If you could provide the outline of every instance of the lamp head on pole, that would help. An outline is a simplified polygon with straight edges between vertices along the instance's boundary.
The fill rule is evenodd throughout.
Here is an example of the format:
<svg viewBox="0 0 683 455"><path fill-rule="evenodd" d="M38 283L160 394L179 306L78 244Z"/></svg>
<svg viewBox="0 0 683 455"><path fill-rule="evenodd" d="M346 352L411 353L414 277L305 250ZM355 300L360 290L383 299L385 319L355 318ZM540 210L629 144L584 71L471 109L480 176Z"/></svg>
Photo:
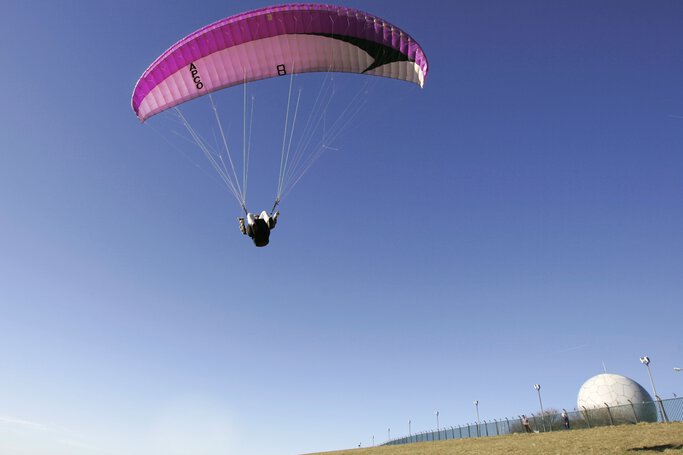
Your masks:
<svg viewBox="0 0 683 455"><path fill-rule="evenodd" d="M478 402L479 404L478 400L475 400L474 403L475 406L478 406Z"/></svg>
<svg viewBox="0 0 683 455"><path fill-rule="evenodd" d="M533 388L538 391L541 389L541 385L539 384L535 384L534 383Z"/></svg>
<svg viewBox="0 0 683 455"><path fill-rule="evenodd" d="M645 365L648 366L650 362L650 360L648 356L642 356L644 357L640 357L640 362Z"/></svg>

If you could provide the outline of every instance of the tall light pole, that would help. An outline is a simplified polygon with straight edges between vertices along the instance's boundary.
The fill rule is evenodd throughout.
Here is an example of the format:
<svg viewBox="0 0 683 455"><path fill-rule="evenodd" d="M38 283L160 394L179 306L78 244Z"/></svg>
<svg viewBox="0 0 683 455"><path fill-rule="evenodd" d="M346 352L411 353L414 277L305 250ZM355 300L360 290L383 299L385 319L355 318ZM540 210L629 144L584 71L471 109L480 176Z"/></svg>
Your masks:
<svg viewBox="0 0 683 455"><path fill-rule="evenodd" d="M439 429L439 411L437 410L435 414L436 415L437 427L437 432Z"/></svg>
<svg viewBox="0 0 683 455"><path fill-rule="evenodd" d="M650 364L650 360L648 356L642 356L644 357L640 357L640 362L645 365L648 373L654 395L656 399L659 399L653 380L653 379L649 365Z"/></svg>
<svg viewBox="0 0 683 455"><path fill-rule="evenodd" d="M409 418L409 436L411 436L412 435L411 430L411 421Z"/></svg>
<svg viewBox="0 0 683 455"><path fill-rule="evenodd" d="M390 428L388 428L388 439L390 442L391 438L390 433Z"/></svg>
<svg viewBox="0 0 683 455"><path fill-rule="evenodd" d="M538 394L539 402L541 410L541 413L542 423L544 431L546 430L545 423L544 415L544 411L540 392L541 386L540 384L534 384L533 387L536 390Z"/></svg>
<svg viewBox="0 0 683 455"><path fill-rule="evenodd" d="M658 402L661 414L664 421L668 423L668 419L664 410L663 405L661 399L657 393L651 372L649 365L650 364L650 360L648 356L640 357L640 362L645 365L648 373L655 399Z"/></svg>
<svg viewBox="0 0 683 455"><path fill-rule="evenodd" d="M479 424L480 420L478 406L479 402L480 401L476 400L472 403L475 405L477 417L477 432L478 436L480 436L479 431Z"/></svg>

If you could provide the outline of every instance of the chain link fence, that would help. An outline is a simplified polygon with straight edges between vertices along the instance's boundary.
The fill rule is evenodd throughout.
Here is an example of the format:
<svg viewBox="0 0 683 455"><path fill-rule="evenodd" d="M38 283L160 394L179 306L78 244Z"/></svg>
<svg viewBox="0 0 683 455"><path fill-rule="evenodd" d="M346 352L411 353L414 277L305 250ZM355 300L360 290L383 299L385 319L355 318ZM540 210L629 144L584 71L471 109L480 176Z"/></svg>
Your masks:
<svg viewBox="0 0 683 455"><path fill-rule="evenodd" d="M489 421L484 420L478 423L469 424L416 433L389 441L382 445L396 445L430 441L504 435L514 433L560 431L588 428L611 425L634 424L642 422L662 422L683 421L683 398L669 399L615 406L607 406L600 408L575 410L567 413L567 420L559 413L530 414L526 416L529 424L526 428L522 421L523 417L496 419Z"/></svg>

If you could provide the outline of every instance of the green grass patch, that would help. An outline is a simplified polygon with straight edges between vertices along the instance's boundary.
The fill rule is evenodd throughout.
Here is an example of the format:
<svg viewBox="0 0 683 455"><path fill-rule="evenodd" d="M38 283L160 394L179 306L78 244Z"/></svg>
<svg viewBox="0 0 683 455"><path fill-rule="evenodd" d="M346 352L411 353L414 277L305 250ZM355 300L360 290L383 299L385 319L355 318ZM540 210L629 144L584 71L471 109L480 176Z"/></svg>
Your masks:
<svg viewBox="0 0 683 455"><path fill-rule="evenodd" d="M645 423L634 425L625 425L566 431L556 431L551 433L515 434L502 436L417 443L404 445L354 449L330 452L324 452L325 455L443 455L451 454L466 455L503 455L514 454L537 455L591 454L598 455L606 454L633 455L660 454L683 454L683 421L673 423Z"/></svg>

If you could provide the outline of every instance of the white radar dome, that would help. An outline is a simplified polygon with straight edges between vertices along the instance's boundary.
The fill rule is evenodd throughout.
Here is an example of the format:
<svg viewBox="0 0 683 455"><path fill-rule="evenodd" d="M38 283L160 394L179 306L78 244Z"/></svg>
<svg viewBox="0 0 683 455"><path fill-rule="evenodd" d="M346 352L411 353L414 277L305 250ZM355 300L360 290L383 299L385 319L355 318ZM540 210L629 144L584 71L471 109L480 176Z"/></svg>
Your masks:
<svg viewBox="0 0 683 455"><path fill-rule="evenodd" d="M577 409L581 411L610 408L613 417L629 420L655 422L657 421L657 410L651 396L639 383L623 375L604 373L595 376L587 380L580 388L577 399Z"/></svg>

